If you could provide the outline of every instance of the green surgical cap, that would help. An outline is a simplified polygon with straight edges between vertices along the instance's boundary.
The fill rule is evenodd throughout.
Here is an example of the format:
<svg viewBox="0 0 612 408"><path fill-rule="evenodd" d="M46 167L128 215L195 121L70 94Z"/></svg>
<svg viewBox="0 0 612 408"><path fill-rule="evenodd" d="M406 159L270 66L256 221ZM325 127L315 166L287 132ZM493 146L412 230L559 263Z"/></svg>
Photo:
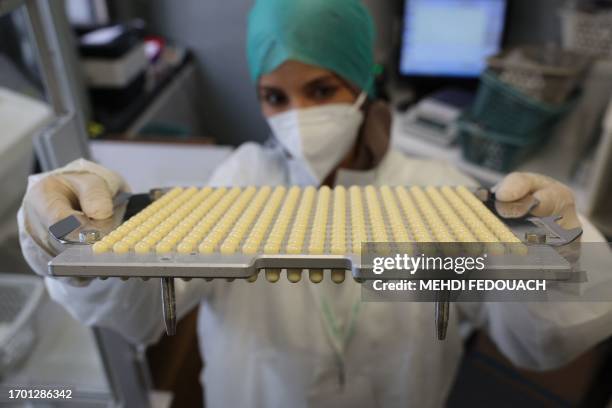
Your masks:
<svg viewBox="0 0 612 408"><path fill-rule="evenodd" d="M360 0L257 0L250 13L247 38L247 55L252 81L257 82L260 76L271 72L288 60L294 60L328 69L361 89L371 92L374 61L373 50L375 31L371 16Z"/></svg>

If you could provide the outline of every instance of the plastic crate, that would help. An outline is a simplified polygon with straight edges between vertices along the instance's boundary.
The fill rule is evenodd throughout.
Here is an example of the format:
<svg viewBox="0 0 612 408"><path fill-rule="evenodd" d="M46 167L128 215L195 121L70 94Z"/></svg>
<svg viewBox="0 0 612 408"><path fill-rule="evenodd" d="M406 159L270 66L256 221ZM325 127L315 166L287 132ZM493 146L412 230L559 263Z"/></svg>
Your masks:
<svg viewBox="0 0 612 408"><path fill-rule="evenodd" d="M596 57L605 58L612 58L612 12L610 11L592 13L571 9L565 9L560 12L561 28L561 38L563 47L572 50Z"/></svg>
<svg viewBox="0 0 612 408"><path fill-rule="evenodd" d="M508 172L512 170L542 146L548 137L550 133L532 134L529 138L508 134L504 134L487 129L469 119L464 117L459 120L457 125L459 140L461 146L463 158L469 162L501 172Z"/></svg>
<svg viewBox="0 0 612 408"><path fill-rule="evenodd" d="M522 135L526 138L530 138L533 134L546 132L557 123L558 119L571 107L572 102L556 106L543 103L534 99L502 81L492 71L487 71L481 76L480 85L474 103L470 111L470 116L476 121L490 129L495 131L517 135Z"/></svg>
<svg viewBox="0 0 612 408"><path fill-rule="evenodd" d="M20 363L33 347L36 337L34 319L35 312L42 299L44 291L42 279L36 277L16 275L0 274L0 378Z"/></svg>
<svg viewBox="0 0 612 408"><path fill-rule="evenodd" d="M496 74L499 79L505 83L510 85L540 102L552 105L557 105L565 103L583 80L593 59L586 55L563 49L556 46L523 46L507 50L488 58L487 63L490 71Z"/></svg>

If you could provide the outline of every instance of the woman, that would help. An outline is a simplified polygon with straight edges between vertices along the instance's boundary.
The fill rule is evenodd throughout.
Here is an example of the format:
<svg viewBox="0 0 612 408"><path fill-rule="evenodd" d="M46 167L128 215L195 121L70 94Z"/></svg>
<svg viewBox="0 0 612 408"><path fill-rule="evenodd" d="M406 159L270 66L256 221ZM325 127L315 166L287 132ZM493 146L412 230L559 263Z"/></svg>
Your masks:
<svg viewBox="0 0 612 408"><path fill-rule="evenodd" d="M433 305L428 303L361 303L359 285L349 279L339 286L327 280L317 286L304 279L295 285L283 279L274 285L261 278L254 282L177 282L178 311L180 316L200 302L198 331L206 367L203 376L208 407L260 406L265 407L334 406L439 406L445 403L463 349L458 327L461 320L486 329L504 353L518 365L547 369L567 361L610 334L599 327L610 318L610 305L595 308L579 305L523 304L453 305L446 341L434 341ZM374 99L371 94L374 28L370 16L358 0L258 0L249 15L248 56L251 75L256 84L263 115L267 118L275 138L266 147L246 142L212 174L210 185L258 185L473 184L471 180L443 163L409 159L389 148L389 112L385 104ZM53 253L47 241L46 226L80 209L89 217L102 220L112 215L112 197L124 186L119 176L90 162L78 161L52 174L33 176L19 216L24 254L36 271L45 275L46 263ZM84 323L115 329L134 343L152 343L161 332L159 286L154 282L108 280L72 281L47 278L50 295ZM498 186L497 198L511 202L533 192L541 202L536 211L537 215L560 214L567 229L579 225L571 190L548 178L531 174L512 174Z"/></svg>

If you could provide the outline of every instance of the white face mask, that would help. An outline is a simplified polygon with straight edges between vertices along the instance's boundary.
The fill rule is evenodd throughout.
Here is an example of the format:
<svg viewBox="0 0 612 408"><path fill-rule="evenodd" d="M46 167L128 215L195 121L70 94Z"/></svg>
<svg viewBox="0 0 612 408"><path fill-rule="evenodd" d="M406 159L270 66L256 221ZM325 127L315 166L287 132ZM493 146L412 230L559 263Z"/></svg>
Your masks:
<svg viewBox="0 0 612 408"><path fill-rule="evenodd" d="M303 170L307 173L303 179L310 180L306 184L320 184L338 164L354 144L360 127L363 121L363 114L360 109L367 96L365 92L360 94L355 104L331 104L302 109L293 110L274 115L268 118L268 123L275 137L282 145L302 166Z"/></svg>

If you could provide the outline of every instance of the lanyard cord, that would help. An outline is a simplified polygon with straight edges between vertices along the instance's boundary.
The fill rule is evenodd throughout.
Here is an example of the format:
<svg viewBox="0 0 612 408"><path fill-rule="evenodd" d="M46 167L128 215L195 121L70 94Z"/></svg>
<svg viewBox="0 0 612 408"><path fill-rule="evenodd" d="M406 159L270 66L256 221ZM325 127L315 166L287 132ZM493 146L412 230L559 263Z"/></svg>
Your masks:
<svg viewBox="0 0 612 408"><path fill-rule="evenodd" d="M347 329L343 332L337 323L333 313L326 299L322 299L321 304L322 313L324 318L324 329L335 353L338 372L338 382L340 387L343 388L346 380L345 371L345 364L344 360L346 347L355 332L357 319L359 313L361 302L357 301L353 303L351 308L349 322Z"/></svg>
<svg viewBox="0 0 612 408"><path fill-rule="evenodd" d="M326 299L322 299L322 310L326 323L325 328L332 340L332 344L336 353L340 355L344 354L345 347L353 336L356 329L356 324L357 318L360 308L361 302L359 301L354 302L351 308L349 323L347 330L343 332L337 323L336 319Z"/></svg>

